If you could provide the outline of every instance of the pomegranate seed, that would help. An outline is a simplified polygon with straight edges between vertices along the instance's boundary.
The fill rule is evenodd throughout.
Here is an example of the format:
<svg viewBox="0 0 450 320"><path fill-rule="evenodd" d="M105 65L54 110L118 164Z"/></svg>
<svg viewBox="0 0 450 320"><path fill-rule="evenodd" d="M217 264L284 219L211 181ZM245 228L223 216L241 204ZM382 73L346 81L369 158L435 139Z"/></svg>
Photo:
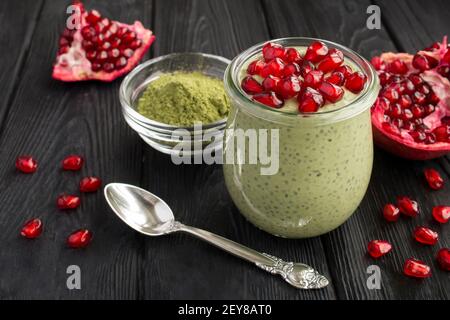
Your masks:
<svg viewBox="0 0 450 320"><path fill-rule="evenodd" d="M112 22L110 27L108 31L109 31L111 35L110 38L111 38L115 37L119 29L119 26L116 24L118 23Z"/></svg>
<svg viewBox="0 0 450 320"><path fill-rule="evenodd" d="M377 71L382 69L383 63L382 59L378 56L374 56L371 60L371 63L375 69L376 71L377 69Z"/></svg>
<svg viewBox="0 0 450 320"><path fill-rule="evenodd" d="M29 156L21 156L17 158L15 165L18 170L24 173L34 173L37 169L38 165L36 160Z"/></svg>
<svg viewBox="0 0 450 320"><path fill-rule="evenodd" d="M390 73L385 72L381 72L379 75L380 83L383 87L384 86L390 81L391 75Z"/></svg>
<svg viewBox="0 0 450 320"><path fill-rule="evenodd" d="M421 278L426 278L431 276L431 268L422 261L415 259L411 258L406 260L403 270L404 274L410 277Z"/></svg>
<svg viewBox="0 0 450 320"><path fill-rule="evenodd" d="M307 86L303 93L298 95L299 107L298 106L299 112L305 113L314 112L315 112L321 107L324 105L324 100L322 95L316 90L312 88L308 87Z"/></svg>
<svg viewBox="0 0 450 320"><path fill-rule="evenodd" d="M385 91L384 89L382 95L382 96L386 98L391 102L395 102L399 99L399 95L398 91L393 88L386 87Z"/></svg>
<svg viewBox="0 0 450 320"><path fill-rule="evenodd" d="M379 97L378 99L378 103L384 111L385 111L389 110L390 106L390 102L387 98L383 97Z"/></svg>
<svg viewBox="0 0 450 320"><path fill-rule="evenodd" d="M262 50L263 56L266 62L272 61L273 59L278 58L283 60L285 57L286 52L285 48L280 45L276 44L273 44L269 42L264 45L264 46Z"/></svg>
<svg viewBox="0 0 450 320"><path fill-rule="evenodd" d="M426 139L426 133L422 131L418 130L409 133L416 142L424 142Z"/></svg>
<svg viewBox="0 0 450 320"><path fill-rule="evenodd" d="M424 111L425 115L429 115L435 111L435 106L431 104L428 104L424 106Z"/></svg>
<svg viewBox="0 0 450 320"><path fill-rule="evenodd" d="M442 59L441 63L442 62L445 63L450 64L450 49L447 49L447 51Z"/></svg>
<svg viewBox="0 0 450 320"><path fill-rule="evenodd" d="M432 168L429 168L424 170L424 174L430 188L435 189L433 190L438 190L442 188L444 184L444 181L438 171Z"/></svg>
<svg viewBox="0 0 450 320"><path fill-rule="evenodd" d="M436 141L435 135L432 133L426 133L425 145L426 144L434 144Z"/></svg>
<svg viewBox="0 0 450 320"><path fill-rule="evenodd" d="M286 51L284 60L289 63L296 63L298 64L302 62L302 58L300 54L297 49L293 48L288 48Z"/></svg>
<svg viewBox="0 0 450 320"><path fill-rule="evenodd" d="M102 50L97 53L96 61L99 63L103 63L104 62L108 59L108 55L107 51Z"/></svg>
<svg viewBox="0 0 450 320"><path fill-rule="evenodd" d="M313 41L307 49L304 59L314 63L316 63L322 60L328 53L328 48L323 42L319 41Z"/></svg>
<svg viewBox="0 0 450 320"><path fill-rule="evenodd" d="M282 100L277 96L275 92L269 92L265 93L261 93L253 96L253 100L263 104L267 106L275 108L279 108L283 106L284 102L283 100Z"/></svg>
<svg viewBox="0 0 450 320"><path fill-rule="evenodd" d="M450 271L450 249L446 248L443 248L439 250L436 258L438 263L442 270L446 271Z"/></svg>
<svg viewBox="0 0 450 320"><path fill-rule="evenodd" d="M296 76L300 75L300 67L297 63L293 62L288 64L287 64L283 70L283 75L286 77L293 75L297 75Z"/></svg>
<svg viewBox="0 0 450 320"><path fill-rule="evenodd" d="M69 46L70 44L69 40L65 39L67 38L61 37L59 41L59 46Z"/></svg>
<svg viewBox="0 0 450 320"><path fill-rule="evenodd" d="M433 206L432 214L435 220L438 222L443 224L446 223L450 220L450 207L448 206L435 206L434 208Z"/></svg>
<svg viewBox="0 0 450 320"><path fill-rule="evenodd" d="M416 126L413 122L409 121L404 121L402 127L402 129L409 131L411 131L415 130Z"/></svg>
<svg viewBox="0 0 450 320"><path fill-rule="evenodd" d="M345 88L346 88L350 91L356 94L362 91L366 82L367 78L363 73L358 71L359 72L355 72L349 76L348 77L345 84Z"/></svg>
<svg viewBox="0 0 450 320"><path fill-rule="evenodd" d="M433 92L435 91L431 91L431 92L428 97L428 102L434 105L436 105L440 102L440 98ZM450 81L450 78L449 79Z"/></svg>
<svg viewBox="0 0 450 320"><path fill-rule="evenodd" d="M114 64L109 62L103 64L102 68L104 71L109 73L114 71Z"/></svg>
<svg viewBox="0 0 450 320"><path fill-rule="evenodd" d="M127 58L129 58L133 56L134 52L132 49L127 48L122 50L121 50L120 54L122 55L120 56L123 56Z"/></svg>
<svg viewBox="0 0 450 320"><path fill-rule="evenodd" d="M71 209L76 209L80 204L80 199L78 196L70 195L62 194L64 195L60 195L57 199L57 207L62 210Z"/></svg>
<svg viewBox="0 0 450 320"><path fill-rule="evenodd" d="M259 75L265 65L264 61L260 60L255 60L248 65L247 69L247 73L251 75Z"/></svg>
<svg viewBox="0 0 450 320"><path fill-rule="evenodd" d="M398 127L391 124L392 123L387 122L383 122L382 125L383 128L385 132L398 136L400 135L400 131Z"/></svg>
<svg viewBox="0 0 450 320"><path fill-rule="evenodd" d="M297 76L290 76L290 77L286 77L281 80L278 84L277 92L280 94L283 99L288 99L293 97L299 93L301 89L301 84Z"/></svg>
<svg viewBox="0 0 450 320"><path fill-rule="evenodd" d="M116 59L120 56L120 52L119 49L115 48L114 48L110 50L108 50L107 54L108 52L108 60L112 62L116 60L118 60Z"/></svg>
<svg viewBox="0 0 450 320"><path fill-rule="evenodd" d="M268 77L270 75L281 77L283 74L283 70L285 66L284 62L280 59L279 58L275 58L266 64L263 68L261 72L261 76L264 78Z"/></svg>
<svg viewBox="0 0 450 320"><path fill-rule="evenodd" d="M91 241L92 239L92 232L86 229L81 229L74 232L68 236L67 241L68 246L72 248L82 248L86 247Z"/></svg>
<svg viewBox="0 0 450 320"><path fill-rule="evenodd" d="M101 186L102 183L100 178L92 176L88 177L86 177L81 180L80 183L80 191L83 192L94 192L98 190Z"/></svg>
<svg viewBox="0 0 450 320"><path fill-rule="evenodd" d="M121 39L119 38L115 38L111 40L111 47L114 48L119 48L119 47L121 44Z"/></svg>
<svg viewBox="0 0 450 320"><path fill-rule="evenodd" d="M103 34L100 34L93 36L91 40L94 45L101 46L105 40L105 38Z"/></svg>
<svg viewBox="0 0 450 320"><path fill-rule="evenodd" d="M392 250L392 246L388 241L380 240L374 240L370 242L369 243L367 249L368 249L368 253L374 258L379 258L385 255Z"/></svg>
<svg viewBox="0 0 450 320"><path fill-rule="evenodd" d="M33 239L38 237L42 232L43 228L43 225L41 220L37 218L27 221L21 230L21 235L29 239Z"/></svg>
<svg viewBox="0 0 450 320"><path fill-rule="evenodd" d="M388 64L387 68L388 72L392 72L391 73L403 75L407 73L408 72L408 68L404 61L397 59Z"/></svg>
<svg viewBox="0 0 450 320"><path fill-rule="evenodd" d="M91 69L94 71L100 71L102 69L102 65L100 63L94 62L93 64L92 62Z"/></svg>
<svg viewBox="0 0 450 320"><path fill-rule="evenodd" d="M102 43L101 48L101 49L106 50L110 49L111 47L111 43L107 41L106 41Z"/></svg>
<svg viewBox="0 0 450 320"><path fill-rule="evenodd" d="M276 92L278 88L278 85L281 80L281 78L272 76L271 75L269 76L263 80L262 85L265 91L272 91Z"/></svg>
<svg viewBox="0 0 450 320"><path fill-rule="evenodd" d="M323 80L324 73L322 71L318 70L312 70L304 77L304 81L306 86L316 89L319 87Z"/></svg>
<svg viewBox="0 0 450 320"><path fill-rule="evenodd" d="M401 128L403 128L404 123L402 119L396 118L392 120L392 125L400 129Z"/></svg>
<svg viewBox="0 0 450 320"><path fill-rule="evenodd" d="M415 93L414 91L413 98L412 96L414 102L417 104L421 105L425 104L426 100L426 95L418 91L416 91Z"/></svg>
<svg viewBox="0 0 450 320"><path fill-rule="evenodd" d="M95 47L93 43L91 41L87 40L82 40L82 47L87 51L95 49Z"/></svg>
<svg viewBox="0 0 450 320"><path fill-rule="evenodd" d="M301 67L300 73L303 78L310 72L314 70L315 70L315 66L310 61L304 60Z"/></svg>
<svg viewBox="0 0 450 320"><path fill-rule="evenodd" d="M422 118L424 115L425 111L423 107L419 105L415 104L414 104L411 109L412 115L413 113L414 118ZM410 97L408 96L407 96L408 98Z"/></svg>
<svg viewBox="0 0 450 320"><path fill-rule="evenodd" d="M411 110L409 109L403 109L402 112L401 119L405 121L410 120L414 118L414 116Z"/></svg>
<svg viewBox="0 0 450 320"><path fill-rule="evenodd" d="M242 81L241 86L244 91L248 94L255 94L263 92L264 89L263 88L260 83L251 76L246 76Z"/></svg>
<svg viewBox="0 0 450 320"><path fill-rule="evenodd" d="M87 59L90 61L93 61L96 57L97 52L95 51L87 51L85 54Z"/></svg>
<svg viewBox="0 0 450 320"><path fill-rule="evenodd" d="M84 26L81 30L82 37L87 40L89 40L93 38L96 34L96 33L95 29L89 26Z"/></svg>
<svg viewBox="0 0 450 320"><path fill-rule="evenodd" d="M415 85L413 86L417 86L424 83L424 81L420 75L416 74L412 74L408 76L408 79Z"/></svg>
<svg viewBox="0 0 450 320"><path fill-rule="evenodd" d="M438 239L438 233L428 228L422 226L415 228L414 232L413 237L414 235L415 240L423 244L429 245L433 245L437 243Z"/></svg>
<svg viewBox="0 0 450 320"><path fill-rule="evenodd" d="M66 30L65 28L62 34L62 37L66 38L67 40L71 41L73 40L73 36L75 32L75 30L70 30L66 28Z"/></svg>
<svg viewBox="0 0 450 320"><path fill-rule="evenodd" d="M338 71L334 71L332 74L325 78L325 81L336 85L341 86L343 85L345 81L345 77L343 73Z"/></svg>
<svg viewBox="0 0 450 320"><path fill-rule="evenodd" d="M110 29L109 28L111 25L111 21L107 18L103 18L101 21L102 25L104 26L104 30Z"/></svg>
<svg viewBox="0 0 450 320"><path fill-rule="evenodd" d="M344 90L338 86L334 85L325 81L323 82L322 82L318 89L327 100L333 103L337 102L338 101L342 98L344 94Z"/></svg>
<svg viewBox="0 0 450 320"><path fill-rule="evenodd" d="M94 10L91 10L86 17L86 21L90 24L94 24L100 21L101 17L100 13L98 11Z"/></svg>
<svg viewBox="0 0 450 320"><path fill-rule="evenodd" d="M440 75L449 79L450 79L450 65L439 65L436 70Z"/></svg>
<svg viewBox="0 0 450 320"><path fill-rule="evenodd" d="M407 79L403 81L403 83L401 87L402 93L411 94L413 94L415 90L415 86L411 80Z"/></svg>
<svg viewBox="0 0 450 320"><path fill-rule="evenodd" d="M70 49L69 46L63 46L65 47L61 47L58 51L58 54L61 55L67 53L69 50Z"/></svg>
<svg viewBox="0 0 450 320"><path fill-rule="evenodd" d="M404 109L409 108L412 104L412 99L407 95L402 95L399 100L399 102L400 106ZM414 112L413 113L414 115Z"/></svg>
<svg viewBox="0 0 450 320"><path fill-rule="evenodd" d="M395 118L402 116L402 109L400 105L396 103L397 104L393 104L390 109L390 115Z"/></svg>
<svg viewBox="0 0 450 320"><path fill-rule="evenodd" d="M437 60L429 56L423 54L417 53L414 57L412 63L413 67L421 71L429 70L437 66L438 62Z"/></svg>
<svg viewBox="0 0 450 320"><path fill-rule="evenodd" d="M429 95L431 91L431 89L428 84L423 83L425 84L423 84L416 86L417 91L425 95Z"/></svg>
<svg viewBox="0 0 450 320"><path fill-rule="evenodd" d="M120 27L118 31L117 32L117 37L122 37L128 32L128 28L124 27Z"/></svg>
<svg viewBox="0 0 450 320"><path fill-rule="evenodd" d="M388 221L393 222L397 221L400 215L400 211L399 210L395 205L391 204L386 204L383 209L383 217Z"/></svg>
<svg viewBox="0 0 450 320"><path fill-rule="evenodd" d="M402 196L397 198L397 205L401 213L408 216L413 217L417 216L419 212L419 207L417 202L405 196Z"/></svg>
<svg viewBox="0 0 450 320"><path fill-rule="evenodd" d="M132 41L129 46L130 46L130 48L135 50L136 49L142 46L142 41L139 39L135 39L137 40Z"/></svg>
<svg viewBox="0 0 450 320"><path fill-rule="evenodd" d="M98 23L94 25L94 28L97 34L102 35L103 31L104 31L105 27L101 21L99 22Z"/></svg>
<svg viewBox="0 0 450 320"><path fill-rule="evenodd" d="M63 160L62 164L62 168L65 170L72 171L76 171L80 170L83 164L83 158L77 155L70 155Z"/></svg>
<svg viewBox="0 0 450 320"><path fill-rule="evenodd" d="M450 142L449 140L450 134L450 126L448 125L441 125L433 130L434 135L435 134L437 142Z"/></svg>
<svg viewBox="0 0 450 320"><path fill-rule="evenodd" d="M118 70L124 68L127 64L128 62L126 58L125 57L121 57L117 60L116 61L114 65L116 70Z"/></svg>
<svg viewBox="0 0 450 320"><path fill-rule="evenodd" d="M352 68L350 66L346 65L343 65L339 67L334 71L342 73L344 76L346 78L352 74L353 72Z"/></svg>
<svg viewBox="0 0 450 320"><path fill-rule="evenodd" d="M325 73L327 73L335 69L340 66L343 62L344 60L344 56L342 52L340 50L336 49L330 49L328 55L320 61L320 62L317 67L317 68Z"/></svg>

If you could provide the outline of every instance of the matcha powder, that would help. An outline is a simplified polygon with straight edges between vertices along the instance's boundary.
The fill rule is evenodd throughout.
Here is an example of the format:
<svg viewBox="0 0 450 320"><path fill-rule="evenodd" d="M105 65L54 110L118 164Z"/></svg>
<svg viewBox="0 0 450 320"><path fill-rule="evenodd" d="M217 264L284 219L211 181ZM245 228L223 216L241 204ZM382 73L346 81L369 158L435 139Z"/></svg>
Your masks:
<svg viewBox="0 0 450 320"><path fill-rule="evenodd" d="M205 124L211 123L224 118L228 115L230 104L225 92L223 84L219 79L207 76L199 72L175 72L161 75L158 79L151 82L144 92L138 102L138 112L150 119L167 124L183 126L191 126L196 122L201 122Z"/></svg>

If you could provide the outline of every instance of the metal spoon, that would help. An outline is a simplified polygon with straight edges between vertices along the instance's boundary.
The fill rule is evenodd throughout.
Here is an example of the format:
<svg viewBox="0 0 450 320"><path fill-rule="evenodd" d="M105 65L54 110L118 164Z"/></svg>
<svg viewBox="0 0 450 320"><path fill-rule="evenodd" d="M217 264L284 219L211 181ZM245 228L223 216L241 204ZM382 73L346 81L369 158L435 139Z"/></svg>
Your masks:
<svg viewBox="0 0 450 320"><path fill-rule="evenodd" d="M174 220L174 216L169 206L161 199L146 190L130 185L119 183L111 183L105 187L104 192L107 202L118 217L124 221L127 225L141 233L151 236L158 236L180 231L193 235L232 254L255 264L262 269L274 274L279 274L283 279L296 288L305 289L313 289L322 288L328 285L329 281L308 265L290 262L286 262L278 258L265 253L261 253L232 241L207 231L188 226Z"/></svg>

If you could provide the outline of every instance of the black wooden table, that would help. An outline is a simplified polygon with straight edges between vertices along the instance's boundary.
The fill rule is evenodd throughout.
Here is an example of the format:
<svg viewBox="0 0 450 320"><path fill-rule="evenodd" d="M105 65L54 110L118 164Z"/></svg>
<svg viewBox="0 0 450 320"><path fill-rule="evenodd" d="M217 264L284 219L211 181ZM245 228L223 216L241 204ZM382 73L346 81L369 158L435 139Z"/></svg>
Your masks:
<svg viewBox="0 0 450 320"><path fill-rule="evenodd" d="M313 239L289 240L276 238L255 228L240 215L227 193L220 166L192 165L175 166L167 157L148 147L126 124L122 117L118 97L119 80L110 84L98 83L66 84L52 80L50 76L59 35L64 26L69 1L9 0L0 3L0 119L0 299L66 299L223 299L450 299L450 278L448 273L438 270L434 257L438 247L450 247L449 225L440 226L432 222L430 212L433 205L450 204L450 183L442 191L432 192L423 185L424 167L435 167L448 178L450 174L449 157L426 162L405 161L376 149L372 180L364 200L350 220L333 232ZM127 0L123 1L86 1L86 7L99 9L105 16L130 23L137 19L153 30L157 39L146 59L173 52L190 51L210 52L230 58L257 42L285 36L312 36L336 41L356 50L368 58L383 51L396 50L413 52L430 44L450 32L450 6L447 0L355 1L172 0ZM322 271L333 281L326 289L315 291L298 290L244 262L197 240L178 234L160 238L149 238L132 231L113 215L100 192L84 197L81 207L75 213L60 213L55 206L56 196L62 192L76 192L79 177L91 174L102 177L105 183L117 181L139 185L152 191L166 200L180 220L212 231L261 251L272 253L287 260L303 261ZM410 195L422 203L423 213L417 219L388 224L380 217L380 208L400 194ZM433 277L422 281L407 278L400 273L404 260L412 255L432 265ZM71 231L84 226L94 231L94 242L84 250L70 250L65 245L65 238ZM439 246L425 247L412 241L411 232L417 224L429 225L441 233ZM376 238L389 239L396 247L389 256L375 262L366 255L366 242ZM23 221L36 216L43 217L46 232L37 241L27 241L18 235ZM40 168L35 175L17 174L14 168L15 158L21 154L31 154L39 160ZM61 172L60 160L70 153L82 154L88 161L82 173ZM366 8L372 4L380 5L382 14L382 27L379 31L366 29ZM369 290L366 285L368 266L374 264L381 268L382 283L380 290ZM81 269L81 290L68 290L66 285L68 265L78 265Z"/></svg>

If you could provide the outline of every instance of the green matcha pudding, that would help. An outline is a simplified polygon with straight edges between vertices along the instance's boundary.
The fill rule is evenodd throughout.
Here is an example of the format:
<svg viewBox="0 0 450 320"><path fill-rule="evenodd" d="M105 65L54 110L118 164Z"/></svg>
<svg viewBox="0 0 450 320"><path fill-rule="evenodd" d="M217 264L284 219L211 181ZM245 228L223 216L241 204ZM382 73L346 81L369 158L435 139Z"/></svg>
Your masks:
<svg viewBox="0 0 450 320"><path fill-rule="evenodd" d="M228 133L224 141L224 159L234 159L235 161L225 161L223 168L227 188L234 202L242 214L256 226L274 235L291 238L303 238L317 236L335 229L347 220L358 207L367 189L371 174L373 158L373 150L370 111L379 91L379 84L375 72L366 60L351 50L333 43L316 39L298 38L286 38L252 47L235 58L226 71L224 82L231 104L227 125ZM238 143L230 132L246 132L246 144ZM261 151L265 145L271 160L269 164ZM250 160L256 149L258 162L252 164ZM267 139L259 134L262 130L267 132ZM251 148L256 143L258 148ZM257 136L258 140L249 138Z"/></svg>

